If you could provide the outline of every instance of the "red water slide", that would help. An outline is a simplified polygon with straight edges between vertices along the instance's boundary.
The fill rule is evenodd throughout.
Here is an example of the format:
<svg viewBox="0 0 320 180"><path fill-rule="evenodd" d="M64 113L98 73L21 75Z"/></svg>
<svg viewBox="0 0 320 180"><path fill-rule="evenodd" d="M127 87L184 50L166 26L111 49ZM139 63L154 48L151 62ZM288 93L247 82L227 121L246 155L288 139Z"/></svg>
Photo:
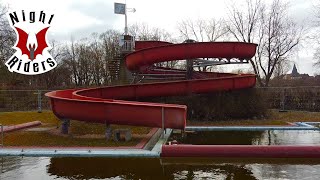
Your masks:
<svg viewBox="0 0 320 180"><path fill-rule="evenodd" d="M85 89L76 89L55 91L45 94L50 98L52 110L57 117L61 119L71 119L90 122L113 124L171 128L178 129L184 129L186 124L186 115L187 107L182 105L129 101L126 99L135 99L139 97L169 96L194 94L233 90L253 87L256 82L255 75L251 74L247 74L207 73L196 72L192 80L185 80L143 84L138 84L119 86L113 86ZM165 42L155 41L138 41L136 44L136 51L126 56L126 65L129 70L137 72L146 71L150 72L147 67L151 67L155 63L167 61L201 58L225 58L229 60L235 58L242 60L246 59L250 59L254 56L257 44L234 42L211 42L193 43L173 44ZM162 72L154 70L153 73L157 74Z"/></svg>

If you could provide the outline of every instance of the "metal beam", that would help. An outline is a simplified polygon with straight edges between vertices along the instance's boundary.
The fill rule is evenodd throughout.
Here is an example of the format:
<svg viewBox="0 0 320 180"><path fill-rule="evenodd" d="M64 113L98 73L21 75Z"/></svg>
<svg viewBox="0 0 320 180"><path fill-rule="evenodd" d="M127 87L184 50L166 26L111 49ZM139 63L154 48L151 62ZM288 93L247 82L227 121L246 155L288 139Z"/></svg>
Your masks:
<svg viewBox="0 0 320 180"><path fill-rule="evenodd" d="M203 63L195 65L192 66L195 67L199 67L210 66L217 65L232 64L245 64L249 62L225 62L221 61L217 62L218 61L212 61L214 62L207 63Z"/></svg>
<svg viewBox="0 0 320 180"><path fill-rule="evenodd" d="M137 74L137 76L185 76L185 74Z"/></svg>

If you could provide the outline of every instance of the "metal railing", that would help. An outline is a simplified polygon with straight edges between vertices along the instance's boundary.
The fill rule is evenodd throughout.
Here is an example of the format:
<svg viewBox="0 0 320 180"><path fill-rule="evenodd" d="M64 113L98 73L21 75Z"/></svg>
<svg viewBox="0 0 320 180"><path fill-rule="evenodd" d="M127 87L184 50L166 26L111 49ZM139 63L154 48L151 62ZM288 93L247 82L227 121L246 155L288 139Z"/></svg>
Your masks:
<svg viewBox="0 0 320 180"><path fill-rule="evenodd" d="M134 39L129 39L131 40L125 40L123 41L123 45L121 47L121 52L127 53L125 52L130 52L134 51L135 47L135 43Z"/></svg>

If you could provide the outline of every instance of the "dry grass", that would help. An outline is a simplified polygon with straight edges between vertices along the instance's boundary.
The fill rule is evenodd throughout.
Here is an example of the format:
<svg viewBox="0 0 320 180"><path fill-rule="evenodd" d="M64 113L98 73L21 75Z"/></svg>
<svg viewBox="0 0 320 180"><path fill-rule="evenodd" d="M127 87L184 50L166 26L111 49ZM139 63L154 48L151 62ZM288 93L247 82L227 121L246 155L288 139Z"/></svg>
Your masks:
<svg viewBox="0 0 320 180"><path fill-rule="evenodd" d="M7 133L5 135L4 144L7 146L99 146L103 147L114 146L129 146L136 145L144 137L142 136L146 134L150 131L150 128L143 127L125 126L114 125L110 126L114 129L125 128L131 129L133 135L142 135L140 138L134 138L129 142L121 142L117 143L112 141L107 141L102 137L105 133L105 125L103 124L81 122L72 120L70 123L69 135L65 136L61 135L58 130L53 131L51 130L39 132L27 131L22 131ZM19 124L28 122L33 121L40 121L43 123L40 127L46 127L55 129L55 128L59 129L61 123L59 119L57 119L51 111L46 111L41 113L35 112L10 112L0 113L0 124L9 125ZM93 137L91 138L77 138L81 136L88 137Z"/></svg>
<svg viewBox="0 0 320 180"><path fill-rule="evenodd" d="M287 125L287 123L283 121L277 120L259 119L261 120L237 120L219 121L214 121L216 122L208 121L193 121L187 122L187 125L190 126L197 126L195 125L202 126L209 126L207 125L216 126L242 126L259 125Z"/></svg>
<svg viewBox="0 0 320 180"><path fill-rule="evenodd" d="M37 111L32 112L28 111L22 111L20 112L0 112L0 124L7 125L11 125L24 123L32 121L41 121L42 123L51 125L56 126L58 123L59 125L59 120L56 118L52 112L53 111L44 111L41 113L35 112Z"/></svg>
<svg viewBox="0 0 320 180"><path fill-rule="evenodd" d="M272 119L277 119L282 121L291 122L320 122L320 112L315 112L297 111L279 112L275 110L273 110L272 113Z"/></svg>
<svg viewBox="0 0 320 180"><path fill-rule="evenodd" d="M71 121L70 134L65 136L59 134L57 129L54 131L33 132L27 131L19 131L5 134L5 140L4 144L8 146L98 146L102 147L115 146L129 146L136 145L142 138L146 134L150 131L150 128L112 125L112 128L127 128L131 129L133 134L143 135L139 138L134 138L129 142L122 142L118 143L111 141L107 141L100 135L104 135L105 131L105 124L99 124L75 121ZM231 125L285 125L289 122L312 121L320 121L320 112L307 112L299 111L279 112L276 110L272 110L268 113L269 117L265 119L244 119L224 121L188 121L187 125L222 125L226 126ZM41 113L33 112L12 112L0 113L0 123L5 125L16 124L39 120L44 124L39 127L46 127L59 128L60 122L53 114L51 111L46 111ZM100 137L95 139L95 135ZM86 138L77 138L81 136Z"/></svg>
<svg viewBox="0 0 320 180"><path fill-rule="evenodd" d="M19 131L17 132L16 132L5 134L4 142L5 146L59 146L63 147L68 146L87 146L94 147L127 146L133 146L137 144L141 139L137 138L133 138L131 141L127 142L118 142L110 141L112 140L107 141L103 138L73 138L73 136L59 136L52 134L48 132L33 132Z"/></svg>

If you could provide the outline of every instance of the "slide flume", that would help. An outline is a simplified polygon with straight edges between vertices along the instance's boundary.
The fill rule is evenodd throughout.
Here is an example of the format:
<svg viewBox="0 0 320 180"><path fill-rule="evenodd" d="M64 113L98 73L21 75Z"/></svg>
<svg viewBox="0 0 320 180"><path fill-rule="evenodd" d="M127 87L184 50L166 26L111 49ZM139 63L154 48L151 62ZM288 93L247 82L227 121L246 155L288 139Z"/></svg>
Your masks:
<svg viewBox="0 0 320 180"><path fill-rule="evenodd" d="M70 119L89 122L112 124L141 126L180 129L184 129L186 125L186 115L187 107L183 105L155 103L131 101L126 99L135 99L139 97L172 96L214 92L250 88L255 86L256 79L254 74L238 74L199 72L195 72L192 80L184 80L153 83L101 87L86 89L74 89L54 91L45 94L50 98L51 107L55 115L61 119ZM152 73L157 74L169 69L151 70L146 70L155 63L178 60L201 58L224 58L229 59L236 58L241 60L250 59L255 55L257 44L234 42L210 42L192 43L172 44L167 42L155 41L136 41L136 51L126 56L126 66L131 71ZM181 73L177 69L174 73Z"/></svg>

